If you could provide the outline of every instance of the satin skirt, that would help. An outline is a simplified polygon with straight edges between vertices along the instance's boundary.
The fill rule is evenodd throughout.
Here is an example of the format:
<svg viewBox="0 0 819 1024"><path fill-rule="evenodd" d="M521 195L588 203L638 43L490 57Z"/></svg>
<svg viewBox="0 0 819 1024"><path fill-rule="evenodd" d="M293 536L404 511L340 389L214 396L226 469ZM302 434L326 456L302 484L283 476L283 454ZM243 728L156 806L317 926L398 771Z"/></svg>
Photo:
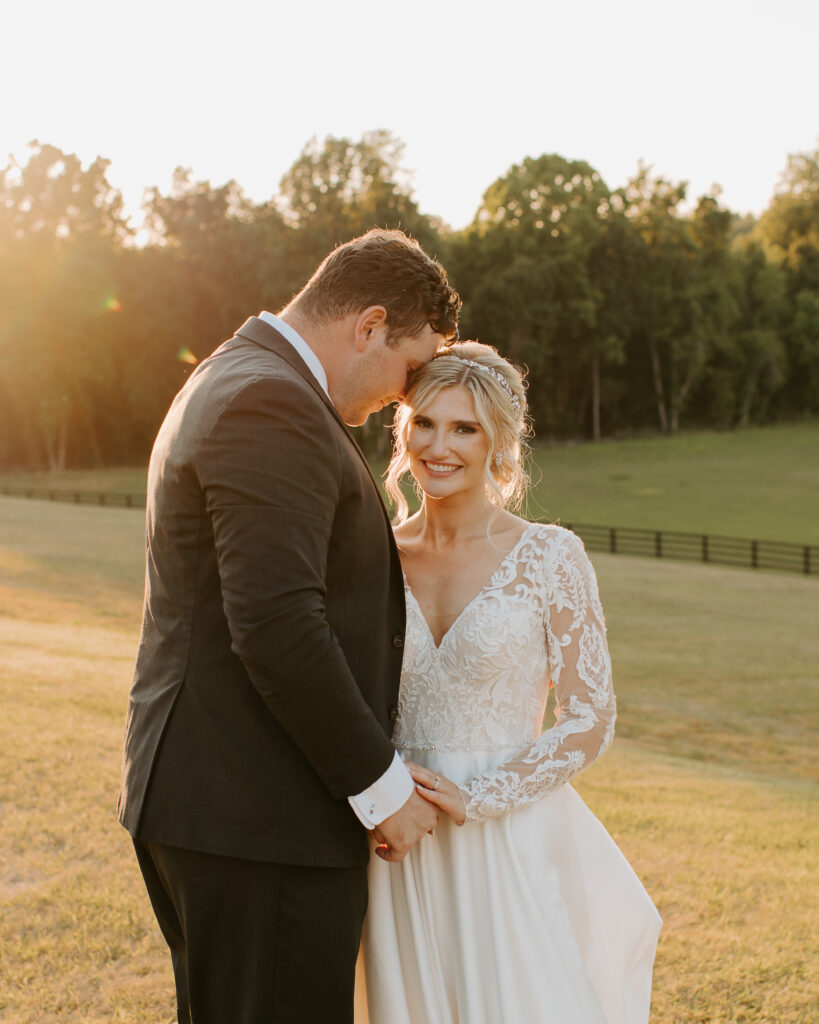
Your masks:
<svg viewBox="0 0 819 1024"><path fill-rule="evenodd" d="M482 823L456 827L442 814L436 834L417 843L402 863L388 864L372 855L369 870L369 903L357 973L356 1024L644 1024L649 1020L652 968L661 919L645 889L610 836L568 783L531 804ZM498 752L456 754L406 750L401 754L461 783L499 762Z"/></svg>

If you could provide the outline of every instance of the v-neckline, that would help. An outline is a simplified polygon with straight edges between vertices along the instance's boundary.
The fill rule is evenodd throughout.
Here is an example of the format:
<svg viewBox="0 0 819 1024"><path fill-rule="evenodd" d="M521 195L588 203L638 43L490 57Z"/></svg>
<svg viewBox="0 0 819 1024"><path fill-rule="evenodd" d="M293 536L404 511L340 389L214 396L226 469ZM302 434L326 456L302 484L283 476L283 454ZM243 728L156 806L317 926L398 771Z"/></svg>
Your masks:
<svg viewBox="0 0 819 1024"><path fill-rule="evenodd" d="M494 580L504 568L506 564L516 553L527 534L539 524L530 523L521 533L517 540L504 556L483 585L465 605L442 635L440 640L437 644L429 623L411 587L406 574L402 568L402 573L406 592L412 599L424 624L433 648L436 653L440 652L446 640L466 613L481 597L487 590L491 589Z"/></svg>

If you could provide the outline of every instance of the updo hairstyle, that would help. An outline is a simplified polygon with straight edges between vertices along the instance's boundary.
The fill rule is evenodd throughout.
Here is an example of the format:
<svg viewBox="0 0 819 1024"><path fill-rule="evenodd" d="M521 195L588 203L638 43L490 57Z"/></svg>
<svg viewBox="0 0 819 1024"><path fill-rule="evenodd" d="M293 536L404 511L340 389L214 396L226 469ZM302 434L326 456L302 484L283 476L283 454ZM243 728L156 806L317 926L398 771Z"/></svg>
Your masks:
<svg viewBox="0 0 819 1024"><path fill-rule="evenodd" d="M485 467L487 497L499 508L520 508L530 480L523 461L529 449L525 439L532 435L527 414L525 383L521 371L499 355L493 347L473 341L452 344L412 374L406 396L395 413L393 454L385 475L385 489L390 500L397 508L395 523L400 524L408 518L409 507L400 487L401 480L410 470L407 440L412 417L421 413L445 389L460 385L466 387L473 397L476 418L488 438L488 451ZM416 482L415 490L421 500L422 493Z"/></svg>

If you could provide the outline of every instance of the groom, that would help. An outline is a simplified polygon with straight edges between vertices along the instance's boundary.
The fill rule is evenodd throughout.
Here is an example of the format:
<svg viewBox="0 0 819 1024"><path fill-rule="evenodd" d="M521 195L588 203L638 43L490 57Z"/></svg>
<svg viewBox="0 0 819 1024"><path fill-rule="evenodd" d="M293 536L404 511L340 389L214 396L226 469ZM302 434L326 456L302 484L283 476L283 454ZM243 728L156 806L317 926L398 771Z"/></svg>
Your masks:
<svg viewBox="0 0 819 1024"><path fill-rule="evenodd" d="M366 903L367 830L374 830L387 859L397 861L436 824L436 810L414 792L412 780L390 743L400 673L405 615L400 566L388 519L364 457L343 424L356 425L404 392L407 376L455 336L459 301L442 268L401 232L378 230L338 247L323 261L309 282L280 314L255 316L199 366L176 398L160 430L151 458L148 483L146 592L142 629L126 724L119 820L130 832L156 917L171 951L180 1020L197 1024L351 1022L355 962Z"/></svg>

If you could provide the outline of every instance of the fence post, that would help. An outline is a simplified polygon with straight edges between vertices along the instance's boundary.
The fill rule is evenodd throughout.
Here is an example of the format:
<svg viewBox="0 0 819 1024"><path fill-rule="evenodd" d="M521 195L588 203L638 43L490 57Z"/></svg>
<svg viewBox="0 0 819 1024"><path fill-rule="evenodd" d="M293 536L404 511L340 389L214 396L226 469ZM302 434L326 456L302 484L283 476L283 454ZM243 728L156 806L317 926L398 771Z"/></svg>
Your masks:
<svg viewBox="0 0 819 1024"><path fill-rule="evenodd" d="M758 542L755 540L751 540L751 567L756 569L758 566Z"/></svg>
<svg viewBox="0 0 819 1024"><path fill-rule="evenodd" d="M803 570L805 575L810 575L811 571L811 567L810 546L806 544L803 548Z"/></svg>
<svg viewBox="0 0 819 1024"><path fill-rule="evenodd" d="M656 531L654 539L655 555L658 558L662 558L662 535L661 531Z"/></svg>
<svg viewBox="0 0 819 1024"><path fill-rule="evenodd" d="M104 506L106 503L106 497L104 492L99 492L98 498L98 502L100 506Z"/></svg>
<svg viewBox="0 0 819 1024"><path fill-rule="evenodd" d="M707 535L702 535L701 540L701 556L703 564L709 562L709 539Z"/></svg>
<svg viewBox="0 0 819 1024"><path fill-rule="evenodd" d="M609 549L610 553L617 553L616 528L610 526L609 531Z"/></svg>

